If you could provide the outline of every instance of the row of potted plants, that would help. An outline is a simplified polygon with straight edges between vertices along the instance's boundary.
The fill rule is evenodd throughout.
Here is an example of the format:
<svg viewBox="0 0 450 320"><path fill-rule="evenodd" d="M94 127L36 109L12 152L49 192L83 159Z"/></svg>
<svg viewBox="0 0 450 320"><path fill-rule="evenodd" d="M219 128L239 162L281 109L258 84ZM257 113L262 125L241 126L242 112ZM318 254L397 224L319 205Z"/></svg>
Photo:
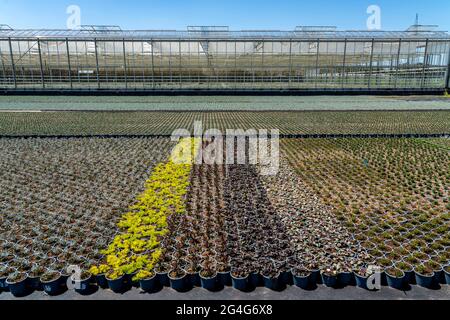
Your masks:
<svg viewBox="0 0 450 320"><path fill-rule="evenodd" d="M122 277L112 280L107 278L104 273L94 276L89 272L85 271L81 272L79 280L70 282L70 275L52 271L47 271L40 277L18 272L11 273L6 277L0 267L0 291L8 291L17 297L23 297L36 290L45 292L50 295L59 295L68 289L67 283L72 283L74 289L79 293L85 295L95 291L95 285L105 288L109 288L116 293L123 293L135 286L148 293L158 292L164 287L169 287L180 292L186 292L196 287L201 287L210 291L219 291L226 287L231 287L244 292L251 291L259 287L264 287L276 291L281 291L292 285L306 290L310 290L321 284L328 287L337 288L349 286L356 286L368 290L376 290L376 279L370 277L374 275L379 277L380 285L386 285L394 289L403 290L412 284L427 288L433 289L442 284L450 285L450 265L443 269L440 273L436 273L424 266L414 270L406 266L399 265L394 268L389 268L383 271L374 269L361 268L357 271L337 273L331 270L309 270L297 267L285 272L276 272L270 275L265 275L257 272L247 273L242 269L229 272L216 272L206 266L199 272L194 272L182 270L173 271L169 273L150 271L144 276L136 278L134 274L127 274ZM107 272L106 268L98 271Z"/></svg>
<svg viewBox="0 0 450 320"><path fill-rule="evenodd" d="M380 265L388 269L404 263L429 275L434 271L442 275L442 270L450 261L450 241L448 183L450 168L448 149L413 139L322 139L316 140L296 139L285 141L284 151L300 178L310 190L331 208L339 220L353 236L359 246L368 252L374 264Z"/></svg>
<svg viewBox="0 0 450 320"><path fill-rule="evenodd" d="M349 273L363 265L370 264L374 259L365 249L361 247L344 225L337 219L331 208L325 205L305 184L292 169L286 160L282 157L277 176L260 176L267 191L267 196L279 218L286 227L290 240L291 246L294 250L297 260L293 267L298 270L321 269L336 273Z"/></svg>
<svg viewBox="0 0 450 320"><path fill-rule="evenodd" d="M36 135L78 135L156 135L160 134L169 135L176 129L181 128L191 129L195 120L203 121L205 128L216 128L222 130L234 128L251 129L278 128L282 134L433 134L448 134L448 124L450 120L450 114L449 110L423 111L294 111L267 111L237 112L218 111L214 112L174 111L136 112L72 112L16 113L4 112L0 120L0 134L5 136Z"/></svg>
<svg viewBox="0 0 450 320"><path fill-rule="evenodd" d="M180 141L173 151L169 160L156 166L146 183L144 193L139 196L136 202L122 218L118 225L122 232L118 234L108 248L102 252L107 256L103 265L93 266L90 270L94 276L103 275L114 291L118 291L121 285L129 280L134 281L146 280L152 277L154 268L166 253L161 244L173 226L172 220L186 213L186 196L193 160L192 156L197 154L198 147L196 140L188 138Z"/></svg>
<svg viewBox="0 0 450 320"><path fill-rule="evenodd" d="M118 232L117 217L124 213L132 201L133 195L141 192L143 183L148 176L148 171L158 162L166 158L169 153L172 144L169 139L89 139L22 139L0 140L3 151L0 156L2 173L0 192L0 262L10 273L21 277L25 274L34 279L42 277L48 273L65 273L65 269L71 265L77 265L86 270L102 261L104 256L100 251L110 243Z"/></svg>

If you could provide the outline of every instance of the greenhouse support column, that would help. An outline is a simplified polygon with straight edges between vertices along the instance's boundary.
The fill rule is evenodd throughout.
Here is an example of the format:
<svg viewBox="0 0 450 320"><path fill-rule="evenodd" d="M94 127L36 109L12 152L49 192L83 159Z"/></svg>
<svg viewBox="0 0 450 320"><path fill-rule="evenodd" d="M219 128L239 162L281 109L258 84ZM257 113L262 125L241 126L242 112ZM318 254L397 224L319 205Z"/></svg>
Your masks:
<svg viewBox="0 0 450 320"><path fill-rule="evenodd" d="M347 39L345 39L344 42L344 54L343 58L342 73L342 88L344 88L344 84L346 79L346 64L347 46Z"/></svg>
<svg viewBox="0 0 450 320"><path fill-rule="evenodd" d="M182 56L181 45L181 41L179 41L179 86L181 90L182 88Z"/></svg>
<svg viewBox="0 0 450 320"><path fill-rule="evenodd" d="M397 83L399 75L400 63L401 48L402 44L402 40L400 37L399 42L399 46L397 56L397 61L396 72L394 84L394 88L397 89Z"/></svg>
<svg viewBox="0 0 450 320"><path fill-rule="evenodd" d="M290 40L289 55L289 71L288 88L292 87L291 86L292 76L292 67L293 69L292 62L292 39Z"/></svg>
<svg viewBox="0 0 450 320"><path fill-rule="evenodd" d="M315 84L316 90L318 86L319 68L319 64L320 46L320 39L317 39L317 44L316 61L316 75Z"/></svg>
<svg viewBox="0 0 450 320"><path fill-rule="evenodd" d="M40 67L40 72L41 78L42 88L45 88L45 83L44 74L43 65L41 49L40 40L39 38L37 41L38 49L38 51Z"/></svg>
<svg viewBox="0 0 450 320"><path fill-rule="evenodd" d="M123 45L123 58L124 68L124 72L125 88L128 89L128 81L127 77L128 73L127 63L126 56L125 39L124 38L122 43Z"/></svg>
<svg viewBox="0 0 450 320"><path fill-rule="evenodd" d="M97 45L97 39L94 39L95 55L96 63L97 79L97 85L100 90L100 83L99 66L98 52Z"/></svg>
<svg viewBox="0 0 450 320"><path fill-rule="evenodd" d="M371 50L370 63L369 76L368 85L368 89L372 88L371 87L371 83L373 70L373 64L374 48L375 40L373 37L372 41Z"/></svg>
<svg viewBox="0 0 450 320"><path fill-rule="evenodd" d="M235 83L235 88L237 91L238 85L238 78L237 61L237 41L235 41L234 52L234 61L235 77L234 81Z"/></svg>
<svg viewBox="0 0 450 320"><path fill-rule="evenodd" d="M17 83L16 70L13 53L12 47L12 43L11 38L8 38L8 39L10 54L11 63L13 74L14 88L17 89Z"/></svg>
<svg viewBox="0 0 450 320"><path fill-rule="evenodd" d="M69 41L67 37L66 39L66 49L67 53L68 71L68 75L70 84L70 88L73 89L73 84L71 70L71 63L69 47Z"/></svg>
<svg viewBox="0 0 450 320"><path fill-rule="evenodd" d="M428 64L427 57L428 55L429 39L427 39L425 45L424 58L422 72L421 86L420 84L421 89L424 89L426 73L426 69Z"/></svg>
<svg viewBox="0 0 450 320"><path fill-rule="evenodd" d="M152 69L152 86L154 90L155 88L155 77L154 60L154 43L155 42L151 41L151 53Z"/></svg>

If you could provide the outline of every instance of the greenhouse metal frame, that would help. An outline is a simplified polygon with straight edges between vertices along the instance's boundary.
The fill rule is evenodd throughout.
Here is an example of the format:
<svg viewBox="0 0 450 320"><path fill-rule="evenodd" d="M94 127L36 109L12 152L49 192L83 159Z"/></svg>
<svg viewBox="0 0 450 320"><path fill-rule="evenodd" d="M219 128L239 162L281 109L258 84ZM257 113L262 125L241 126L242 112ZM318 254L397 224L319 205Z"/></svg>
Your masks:
<svg viewBox="0 0 450 320"><path fill-rule="evenodd" d="M122 31L118 26L100 27L91 26L75 30L16 30L0 27L0 90L7 92L24 91L181 91L317 91L325 90L340 91L432 91L443 90L449 86L450 64L450 37L447 32L433 31L337 31L331 28L314 29L306 27L298 28L294 31L229 31L227 27L188 27L187 31L154 30L146 31Z"/></svg>

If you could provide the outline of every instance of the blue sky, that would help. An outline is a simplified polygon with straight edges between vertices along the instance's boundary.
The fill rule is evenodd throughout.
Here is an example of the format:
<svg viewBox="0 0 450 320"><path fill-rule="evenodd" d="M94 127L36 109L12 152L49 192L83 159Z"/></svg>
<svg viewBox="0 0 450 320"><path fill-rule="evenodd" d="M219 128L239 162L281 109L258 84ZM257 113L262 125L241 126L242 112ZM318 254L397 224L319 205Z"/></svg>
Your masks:
<svg viewBox="0 0 450 320"><path fill-rule="evenodd" d="M264 29L291 30L297 25L334 25L342 29L365 29L367 17L366 8L373 4L381 6L382 30L403 30L414 22L415 14L419 12L421 24L439 24L442 30L450 31L450 0L442 0L310 0L306 1L296 0L161 0L41 0L0 0L0 24L8 24L15 28L65 28L67 19L66 8L70 5L78 5L81 9L81 24L118 24L124 29L171 29L184 30L187 25L228 25L232 30L247 29Z"/></svg>

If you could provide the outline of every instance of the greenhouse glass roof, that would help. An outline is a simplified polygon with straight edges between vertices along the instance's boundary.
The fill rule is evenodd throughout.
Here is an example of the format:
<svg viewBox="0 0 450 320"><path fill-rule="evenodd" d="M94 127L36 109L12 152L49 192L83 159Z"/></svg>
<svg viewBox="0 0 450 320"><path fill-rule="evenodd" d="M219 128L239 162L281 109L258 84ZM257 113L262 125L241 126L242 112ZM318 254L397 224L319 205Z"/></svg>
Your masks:
<svg viewBox="0 0 450 320"><path fill-rule="evenodd" d="M449 40L450 36L448 32L442 31L418 30L402 31L363 31L359 30L339 31L332 28L313 29L304 27L291 31L269 30L253 30L229 31L227 27L221 28L210 29L199 27L189 27L187 31L165 30L122 30L117 26L112 26L108 27L102 26L85 26L79 30L24 29L20 30L16 30L9 28L0 28L0 38L18 38L69 39L91 39L116 40L120 39L133 40L166 40L170 41L177 40L221 40L225 41L244 40L298 40L323 39L327 40L340 39L382 39L393 40L404 39L408 40L423 39L436 39Z"/></svg>

